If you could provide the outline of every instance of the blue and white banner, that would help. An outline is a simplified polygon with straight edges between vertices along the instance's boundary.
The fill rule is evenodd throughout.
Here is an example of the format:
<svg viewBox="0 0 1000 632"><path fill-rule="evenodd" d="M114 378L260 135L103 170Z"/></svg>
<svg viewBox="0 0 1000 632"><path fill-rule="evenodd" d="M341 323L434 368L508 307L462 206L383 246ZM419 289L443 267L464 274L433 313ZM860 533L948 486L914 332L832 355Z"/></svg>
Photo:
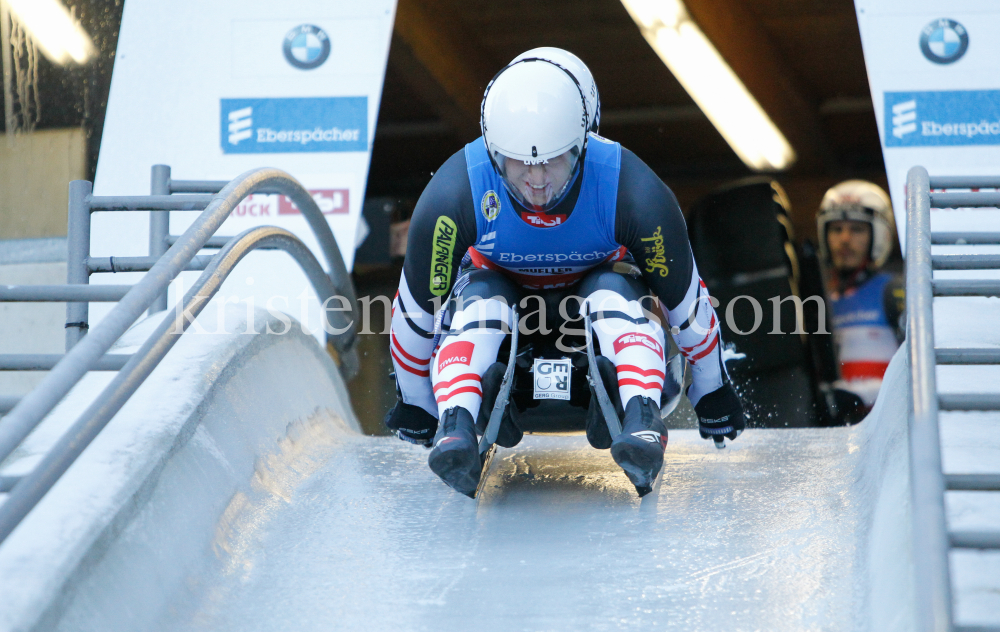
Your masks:
<svg viewBox="0 0 1000 632"><path fill-rule="evenodd" d="M221 118L221 146L224 153L263 153L368 151L368 132L367 123L368 105L366 96L356 97L232 99L222 99L220 104Z"/></svg>
<svg viewBox="0 0 1000 632"><path fill-rule="evenodd" d="M914 146L1000 145L1000 90L965 91L917 92L886 92L884 96L884 128L886 132L885 147Z"/></svg>
<svg viewBox="0 0 1000 632"><path fill-rule="evenodd" d="M905 186L908 169L917 165L925 166L931 175L1000 175L1000 3L995 0L855 0L869 83L882 145L887 177L901 243L905 242ZM943 231L959 215L953 212L934 220Z"/></svg>
<svg viewBox="0 0 1000 632"><path fill-rule="evenodd" d="M286 171L310 191L323 211L350 271L357 245L368 232L360 218L397 0L298 0L289 3L266 0L127 0L123 10L95 184L97 195L138 195L150 193L150 167L157 163L171 166L173 180L230 180L250 170L268 166ZM320 321L319 306L304 275L287 255L269 250L248 255L226 282L221 294L253 301L258 308L273 305L315 328ZM325 265L311 228L296 207L281 196L255 195L238 206L220 229L219 235L234 235L265 224L286 229L302 239ZM149 225L146 213L99 213L93 217L91 252L93 256L140 256L148 254ZM198 215L187 211L170 213L170 233L181 234ZM169 293L173 303L198 273L185 272ZM92 283L129 283L133 274L92 276ZM92 324L108 311L106 304L91 307Z"/></svg>

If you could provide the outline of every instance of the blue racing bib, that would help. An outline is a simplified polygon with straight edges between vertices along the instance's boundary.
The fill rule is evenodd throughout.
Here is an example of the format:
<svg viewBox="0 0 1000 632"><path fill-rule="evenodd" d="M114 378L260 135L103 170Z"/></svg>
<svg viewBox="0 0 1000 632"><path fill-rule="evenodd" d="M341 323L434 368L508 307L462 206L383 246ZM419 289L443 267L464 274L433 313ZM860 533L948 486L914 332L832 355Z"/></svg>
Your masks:
<svg viewBox="0 0 1000 632"><path fill-rule="evenodd" d="M568 216L527 212L511 201L502 179L491 163L482 137L466 145L465 153L473 200L478 209L476 244L468 250L473 264L480 268L500 270L524 287L532 289L560 288L572 285L601 262L622 259L627 251L615 238L614 232L621 152L619 144L591 133L584 161L580 192L573 210Z"/></svg>

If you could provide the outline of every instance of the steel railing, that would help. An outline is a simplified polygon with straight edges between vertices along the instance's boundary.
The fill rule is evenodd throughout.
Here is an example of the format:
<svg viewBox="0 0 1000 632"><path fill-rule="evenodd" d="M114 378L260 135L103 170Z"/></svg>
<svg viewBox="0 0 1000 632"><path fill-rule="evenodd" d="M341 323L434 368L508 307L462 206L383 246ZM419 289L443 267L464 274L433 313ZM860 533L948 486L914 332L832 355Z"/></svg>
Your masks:
<svg viewBox="0 0 1000 632"><path fill-rule="evenodd" d="M934 342L933 301L935 297L978 296L1000 296L1000 282L989 280L934 280L933 270L962 270L997 269L1000 265L998 255L932 255L931 245L1000 245L1000 233L931 233L930 208L976 208L1000 206L1000 193L974 191L979 188L1000 188L1000 177L930 177L924 167L913 167L907 178L906 301L911 387L910 458L913 510L913 553L916 582L916 623L920 631L933 632L988 630L1000 631L1000 627L966 627L954 625L949 558L951 548L1000 549L1000 532L957 532L948 530L945 508L945 491L1000 491L1000 474L943 474L938 411L1000 410L1000 394L938 394L936 382L936 365L941 364L1000 364L1000 349L937 349ZM973 189L969 192L932 192L931 189Z"/></svg>
<svg viewBox="0 0 1000 632"><path fill-rule="evenodd" d="M90 182L76 181L70 184L67 286L0 286L0 301L67 301L67 352L63 356L47 354L7 354L0 356L3 369L51 370L40 384L20 400L0 396L0 412L11 411L0 420L0 464L4 461L90 370L119 370L118 374L30 472L22 477L0 476L0 491L9 494L0 506L0 543L16 527L133 394L214 295L238 262L254 249L283 249L303 270L322 304L337 295L349 301L350 311L322 310L327 321L328 343L346 380L357 374L355 318L357 311L354 287L327 222L309 193L290 175L275 169L260 169L243 174L230 182L171 182L169 167L157 166L153 169L153 193L160 195L113 198L92 196ZM253 193L275 193L290 197L312 228L329 267L329 274L299 239L284 229L266 226L247 230L236 237L212 237L241 201ZM93 211L150 210L151 214L150 257L92 259L89 255L91 215ZM192 287L134 355L106 354L113 344L149 309L152 314L166 309L167 287L180 272L193 269L204 270ZM133 286L89 286L89 275L107 267L116 270L123 259L130 270L147 269L147 274ZM169 210L205 210L180 237L168 235ZM120 301L89 334L88 301ZM162 195L191 189L216 191L215 195ZM206 247L222 247L210 258L197 254Z"/></svg>

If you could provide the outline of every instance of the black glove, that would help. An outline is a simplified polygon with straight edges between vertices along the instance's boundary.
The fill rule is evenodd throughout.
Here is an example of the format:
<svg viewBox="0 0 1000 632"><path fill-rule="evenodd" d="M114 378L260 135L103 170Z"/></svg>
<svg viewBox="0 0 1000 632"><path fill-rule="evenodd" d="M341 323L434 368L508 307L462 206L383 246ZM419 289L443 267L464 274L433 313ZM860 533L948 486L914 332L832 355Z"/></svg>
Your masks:
<svg viewBox="0 0 1000 632"><path fill-rule="evenodd" d="M405 441L426 447L431 447L438 425L438 420L421 407L407 404L400 400L385 416L384 423L388 428L396 433L399 438Z"/></svg>
<svg viewBox="0 0 1000 632"><path fill-rule="evenodd" d="M699 429L702 439L714 438L717 448L725 447L724 437L734 441L746 426L746 420L742 404L731 383L727 382L718 389L703 396L695 407L695 411L699 419Z"/></svg>

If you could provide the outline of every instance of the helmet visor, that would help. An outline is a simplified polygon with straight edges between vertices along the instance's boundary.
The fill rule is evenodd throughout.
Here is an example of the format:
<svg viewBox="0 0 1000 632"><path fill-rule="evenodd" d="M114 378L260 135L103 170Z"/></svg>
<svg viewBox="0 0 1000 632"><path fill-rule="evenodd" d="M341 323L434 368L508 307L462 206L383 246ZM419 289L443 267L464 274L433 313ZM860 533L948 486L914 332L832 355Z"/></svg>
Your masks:
<svg viewBox="0 0 1000 632"><path fill-rule="evenodd" d="M529 210L544 211L552 209L563 199L570 189L579 171L580 161L580 151L576 146L569 150L552 158L544 160L525 160L506 156L499 151L495 151L493 156L508 191L519 203Z"/></svg>
<svg viewBox="0 0 1000 632"><path fill-rule="evenodd" d="M833 221L857 221L871 223L877 214L876 210L872 208L853 201L843 201L829 204L822 208L820 212L821 218L828 222Z"/></svg>

